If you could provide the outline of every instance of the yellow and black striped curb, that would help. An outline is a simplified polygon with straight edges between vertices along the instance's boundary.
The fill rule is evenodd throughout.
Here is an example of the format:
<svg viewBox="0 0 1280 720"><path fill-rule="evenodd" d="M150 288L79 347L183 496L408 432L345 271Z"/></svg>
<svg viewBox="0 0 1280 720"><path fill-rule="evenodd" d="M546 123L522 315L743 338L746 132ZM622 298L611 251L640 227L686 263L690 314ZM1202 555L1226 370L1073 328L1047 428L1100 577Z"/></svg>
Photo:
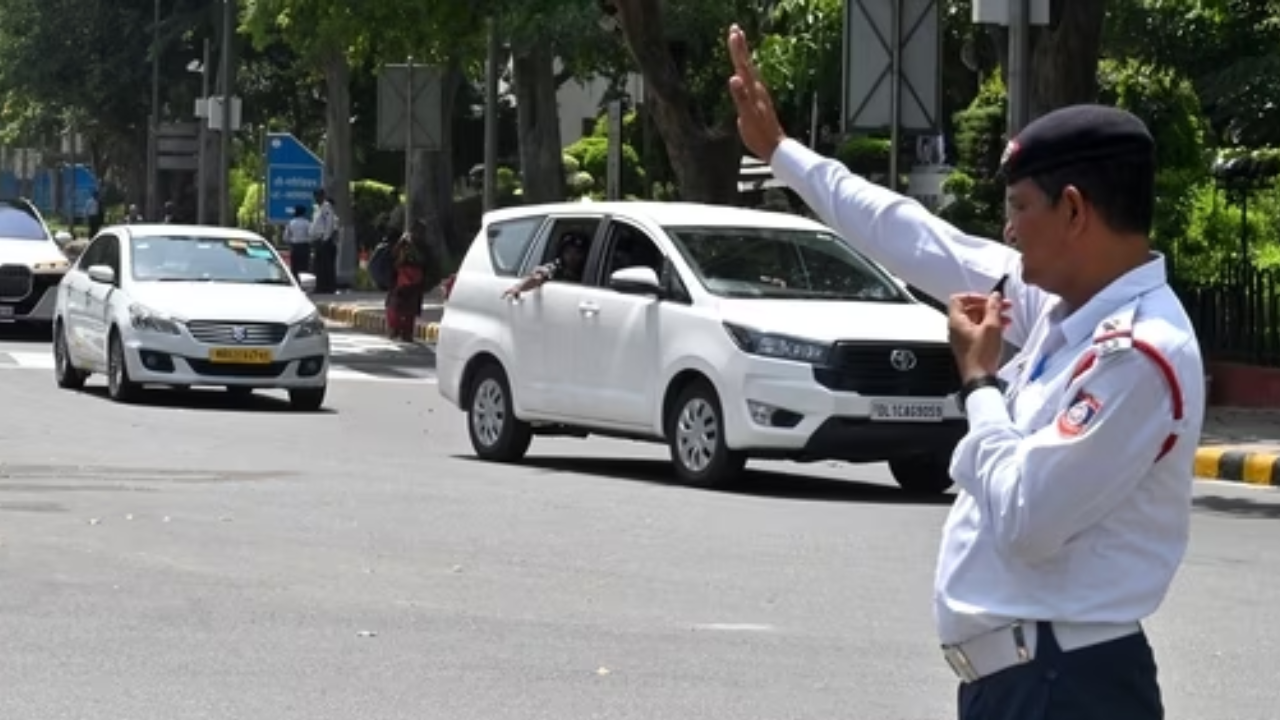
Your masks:
<svg viewBox="0 0 1280 720"><path fill-rule="evenodd" d="M322 316L329 320L347 326L356 331L384 336L388 335L388 328L385 309L376 306L330 303L317 303L317 308ZM416 341L425 343L434 344L438 338L439 323L418 321L414 335Z"/></svg>
<svg viewBox="0 0 1280 720"><path fill-rule="evenodd" d="M1197 478L1241 483L1253 486L1268 487L1280 487L1280 453L1255 452L1208 446L1197 448L1194 465L1194 473Z"/></svg>

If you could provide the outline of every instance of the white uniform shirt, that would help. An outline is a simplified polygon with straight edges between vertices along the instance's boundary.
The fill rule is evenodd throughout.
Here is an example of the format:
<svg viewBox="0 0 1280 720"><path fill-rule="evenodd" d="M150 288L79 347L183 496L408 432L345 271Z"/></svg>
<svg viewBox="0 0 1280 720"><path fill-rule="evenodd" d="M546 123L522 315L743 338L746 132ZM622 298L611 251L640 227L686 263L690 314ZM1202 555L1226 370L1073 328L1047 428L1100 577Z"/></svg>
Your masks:
<svg viewBox="0 0 1280 720"><path fill-rule="evenodd" d="M771 159L775 176L794 189L845 242L936 299L962 292L989 292L1006 275L1004 294L1011 304L1006 340L1023 349L999 373L1009 384L1005 393L992 387L976 391L967 400L970 431L955 450L950 471L960 491L944 528L935 582L935 618L943 644L962 642L1015 621L1134 622L1149 617L1161 604L1188 545L1194 457L1204 414L1203 362L1191 323L1168 284L1162 256L1122 277L1068 316L1059 298L1022 282L1020 254L1003 244L963 234L916 202L853 175L842 165L788 139ZM1157 362L1125 341L1095 346L1095 336L1112 328L1131 329L1134 338L1158 351L1175 373L1184 419L1174 421L1175 395ZM1086 354L1100 350L1096 364L1077 378L1072 377ZM1157 460L1168 435L1178 435L1172 451Z"/></svg>
<svg viewBox="0 0 1280 720"><path fill-rule="evenodd" d="M310 235L313 240L320 241L330 237L337 229L337 218L331 202L326 200L317 207L310 229Z"/></svg>
<svg viewBox="0 0 1280 720"><path fill-rule="evenodd" d="M298 244L306 244L311 242L311 223L304 217L293 217L285 227L285 239L287 243L291 245Z"/></svg>

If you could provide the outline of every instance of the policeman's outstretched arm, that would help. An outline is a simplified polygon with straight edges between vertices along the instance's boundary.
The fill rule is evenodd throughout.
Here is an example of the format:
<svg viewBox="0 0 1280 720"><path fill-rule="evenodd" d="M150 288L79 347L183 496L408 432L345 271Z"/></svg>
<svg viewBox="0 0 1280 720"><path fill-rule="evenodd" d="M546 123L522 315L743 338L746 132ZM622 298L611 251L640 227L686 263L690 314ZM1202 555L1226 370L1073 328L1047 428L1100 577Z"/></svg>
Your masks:
<svg viewBox="0 0 1280 720"><path fill-rule="evenodd" d="M851 173L843 164L821 156L785 136L767 90L751 60L745 36L736 25L729 30L729 47L735 70L729 86L739 113L738 126L745 146L758 157L770 163L776 177L797 192L810 207L850 245L887 267L892 272L943 303L952 295L965 292L989 292L1004 279L1001 292L1011 303L1010 320L1005 339L1022 346L1047 297L1042 291L1022 283L1019 253L999 242L967 236L911 199L869 182Z"/></svg>

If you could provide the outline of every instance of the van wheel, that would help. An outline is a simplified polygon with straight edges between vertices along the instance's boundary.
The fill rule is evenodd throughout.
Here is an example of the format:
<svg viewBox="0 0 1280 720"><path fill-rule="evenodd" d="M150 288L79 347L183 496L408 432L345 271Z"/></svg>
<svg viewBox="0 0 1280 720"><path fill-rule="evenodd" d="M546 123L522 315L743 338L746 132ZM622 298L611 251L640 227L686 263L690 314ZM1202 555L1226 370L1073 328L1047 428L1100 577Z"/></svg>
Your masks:
<svg viewBox="0 0 1280 720"><path fill-rule="evenodd" d="M895 480L904 491L917 495L939 495L944 493L954 485L949 473L950 453L895 458L889 461L890 470Z"/></svg>
<svg viewBox="0 0 1280 720"><path fill-rule="evenodd" d="M682 390L666 421L666 435L677 478L684 484L708 488L729 486L739 480L747 460L746 455L729 449L726 442L721 404L712 386L707 381L695 381Z"/></svg>
<svg viewBox="0 0 1280 720"><path fill-rule="evenodd" d="M469 436L476 455L483 460L507 463L519 462L524 456L532 442L532 427L516 418L509 382L503 369L495 363L489 363L480 368L475 375L469 395L468 420Z"/></svg>

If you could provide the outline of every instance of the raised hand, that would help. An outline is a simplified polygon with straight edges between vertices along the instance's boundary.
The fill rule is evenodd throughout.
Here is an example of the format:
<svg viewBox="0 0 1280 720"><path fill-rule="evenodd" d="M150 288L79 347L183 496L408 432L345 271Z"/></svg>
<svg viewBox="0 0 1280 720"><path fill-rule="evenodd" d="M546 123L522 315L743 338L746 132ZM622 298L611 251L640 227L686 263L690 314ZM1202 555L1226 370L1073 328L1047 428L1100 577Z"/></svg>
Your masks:
<svg viewBox="0 0 1280 720"><path fill-rule="evenodd" d="M744 144L750 152L763 161L769 162L774 152L786 137L774 108L768 91L750 57L750 50L744 33L738 25L734 23L729 30L728 41L729 52L733 62L734 73L729 80L729 87L737 109L739 131Z"/></svg>

